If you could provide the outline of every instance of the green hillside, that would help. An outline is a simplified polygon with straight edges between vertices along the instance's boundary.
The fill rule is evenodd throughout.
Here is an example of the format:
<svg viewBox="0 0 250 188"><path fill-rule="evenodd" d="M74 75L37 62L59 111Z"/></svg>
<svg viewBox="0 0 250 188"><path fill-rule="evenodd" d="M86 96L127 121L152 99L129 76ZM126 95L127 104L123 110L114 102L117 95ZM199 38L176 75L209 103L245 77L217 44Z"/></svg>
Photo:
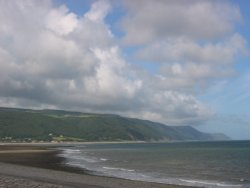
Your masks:
<svg viewBox="0 0 250 188"><path fill-rule="evenodd" d="M168 141L177 140L210 140L215 139L213 135L200 132L190 126L172 127L149 121L122 117L117 115L94 114L88 113L72 112L57 110L35 110L6 108L0 108L0 140L3 141L76 141L133 141L137 140L148 141L157 141L164 140Z"/></svg>

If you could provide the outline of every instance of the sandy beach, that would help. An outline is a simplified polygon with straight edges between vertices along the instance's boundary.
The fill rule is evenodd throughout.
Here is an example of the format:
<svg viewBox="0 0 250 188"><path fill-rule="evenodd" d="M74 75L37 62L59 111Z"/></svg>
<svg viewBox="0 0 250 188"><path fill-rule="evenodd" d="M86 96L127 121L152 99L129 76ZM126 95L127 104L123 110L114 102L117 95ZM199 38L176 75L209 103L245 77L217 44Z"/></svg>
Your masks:
<svg viewBox="0 0 250 188"><path fill-rule="evenodd" d="M64 166L62 162L65 160L61 157L58 157L58 150L54 150L53 147L34 145L0 145L0 188L18 188L25 187L29 188L33 187L46 188L69 188L73 187L90 188L156 188L186 188L186 186L169 185L156 183L152 183L140 181L135 181L116 178L96 176L94 175L89 175L87 171L80 169Z"/></svg>

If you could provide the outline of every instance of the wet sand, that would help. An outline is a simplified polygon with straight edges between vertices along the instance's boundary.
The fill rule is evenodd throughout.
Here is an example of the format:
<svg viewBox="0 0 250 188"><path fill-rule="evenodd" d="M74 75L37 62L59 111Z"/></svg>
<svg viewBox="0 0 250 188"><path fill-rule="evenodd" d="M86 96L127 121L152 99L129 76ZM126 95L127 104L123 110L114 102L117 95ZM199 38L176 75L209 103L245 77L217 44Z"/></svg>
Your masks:
<svg viewBox="0 0 250 188"><path fill-rule="evenodd" d="M69 167L64 165L64 158L57 155L61 152L53 146L46 145L0 145L0 188L6 187L7 188L25 187L29 188L34 187L45 188L50 187L57 188L61 187L62 188L78 187L85 188L146 188L186 188L186 186L169 185L156 183L152 183L140 181L135 181L116 178L96 176L91 174L89 171L78 168Z"/></svg>

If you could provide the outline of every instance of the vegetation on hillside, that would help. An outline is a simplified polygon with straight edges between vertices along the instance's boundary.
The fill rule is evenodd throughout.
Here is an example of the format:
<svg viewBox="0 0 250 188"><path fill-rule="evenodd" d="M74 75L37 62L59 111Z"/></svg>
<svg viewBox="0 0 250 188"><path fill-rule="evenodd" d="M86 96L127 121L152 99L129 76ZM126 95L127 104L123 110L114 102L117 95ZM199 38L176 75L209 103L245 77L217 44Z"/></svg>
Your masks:
<svg viewBox="0 0 250 188"><path fill-rule="evenodd" d="M144 141L175 140L209 140L214 139L212 135L200 132L193 128L188 126L176 127L172 127L149 121L137 119L127 118L116 115L93 114L87 113L71 112L56 110L32 110L22 109L0 108L0 140L5 141L24 141L28 142L35 141L131 141L140 140Z"/></svg>

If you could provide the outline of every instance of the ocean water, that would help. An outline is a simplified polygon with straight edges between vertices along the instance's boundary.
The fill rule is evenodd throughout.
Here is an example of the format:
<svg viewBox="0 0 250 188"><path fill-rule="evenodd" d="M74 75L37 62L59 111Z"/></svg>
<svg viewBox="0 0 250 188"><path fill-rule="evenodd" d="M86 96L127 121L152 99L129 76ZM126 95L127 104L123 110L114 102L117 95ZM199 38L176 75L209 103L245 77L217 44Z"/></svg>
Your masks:
<svg viewBox="0 0 250 188"><path fill-rule="evenodd" d="M101 144L96 144L76 145L70 148L60 148L64 151L61 155L67 159L66 164L71 166L75 166L90 170L96 175L100 175L125 178L129 179L172 184L196 186L211 188L226 187L224 188L239 187L250 188L250 141L228 141L226 142L201 142L157 143Z"/></svg>

